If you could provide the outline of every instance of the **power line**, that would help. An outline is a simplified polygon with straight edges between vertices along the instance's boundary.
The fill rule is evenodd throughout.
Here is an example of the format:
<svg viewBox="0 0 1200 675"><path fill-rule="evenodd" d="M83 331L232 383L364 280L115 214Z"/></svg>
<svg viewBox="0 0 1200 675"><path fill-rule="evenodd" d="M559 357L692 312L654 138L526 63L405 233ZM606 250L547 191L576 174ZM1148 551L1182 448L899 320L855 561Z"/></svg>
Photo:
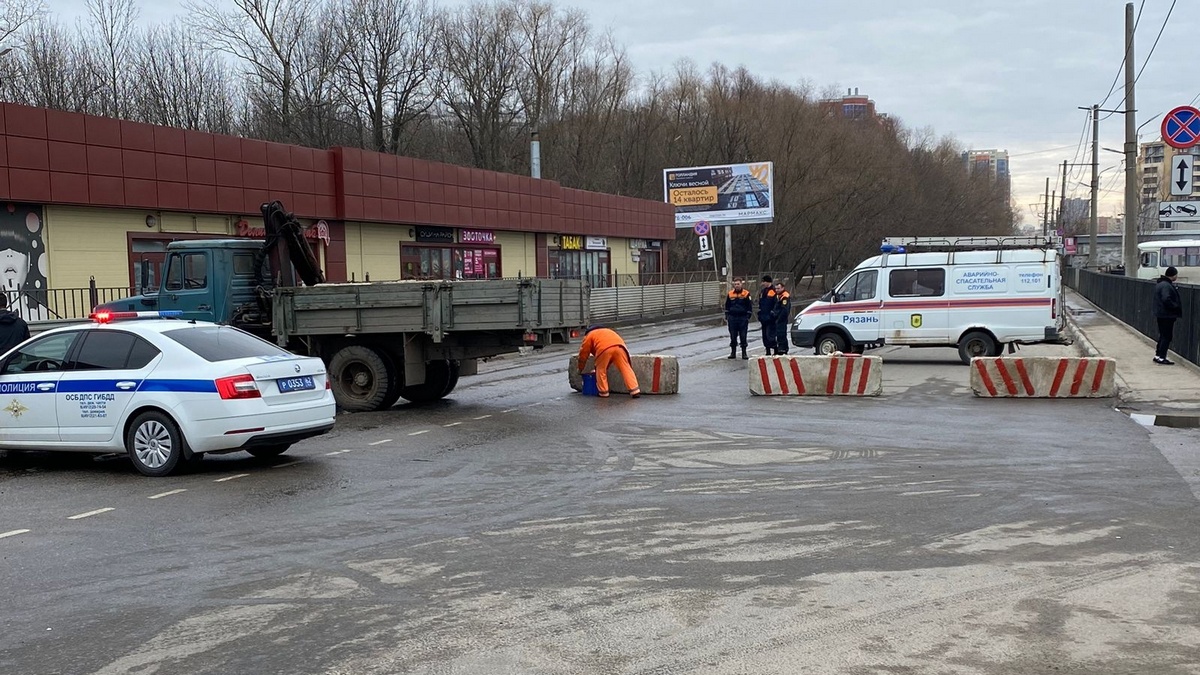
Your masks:
<svg viewBox="0 0 1200 675"><path fill-rule="evenodd" d="M1157 45L1168 23L1174 8L1176 5L1177 0L1172 0L1172 3L1166 15L1154 42L1145 60L1134 81L1137 82L1140 78L1154 52Z"/></svg>
<svg viewBox="0 0 1200 675"><path fill-rule="evenodd" d="M1166 15L1154 42L1137 74L1134 79L1135 85L1140 78L1153 54L1158 43L1168 23L1174 8L1178 0L1172 0L1172 3ZM1121 100L1117 105L1118 107L1124 103L1128 95L1127 91ZM1109 113L1104 120L1116 113ZM1135 32L1137 22L1135 20Z"/></svg>
<svg viewBox="0 0 1200 675"><path fill-rule="evenodd" d="M1121 63L1119 67L1109 91L1106 95L1103 101L1100 102L1099 106L1104 107L1114 91L1123 71L1126 60L1129 56L1127 47ZM1145 0L1142 1L1135 19L1134 28L1135 33L1145 5Z"/></svg>

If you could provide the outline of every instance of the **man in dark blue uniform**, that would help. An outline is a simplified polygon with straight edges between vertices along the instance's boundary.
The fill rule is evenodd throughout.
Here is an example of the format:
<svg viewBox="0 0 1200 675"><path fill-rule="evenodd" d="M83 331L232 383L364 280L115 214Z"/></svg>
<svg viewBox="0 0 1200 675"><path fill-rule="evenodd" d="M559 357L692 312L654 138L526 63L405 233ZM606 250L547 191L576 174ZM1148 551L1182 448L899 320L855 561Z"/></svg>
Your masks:
<svg viewBox="0 0 1200 675"><path fill-rule="evenodd" d="M775 332L775 355L785 355L789 352L788 330L791 314L790 294L787 290L784 283L780 281L775 284L776 297L773 312L773 324Z"/></svg>
<svg viewBox="0 0 1200 675"><path fill-rule="evenodd" d="M771 355L775 347L775 326L773 317L776 295L773 285L773 278L769 275L765 275L762 279L760 292L758 298L758 305L757 318L760 323L762 339L766 355Z"/></svg>
<svg viewBox="0 0 1200 675"><path fill-rule="evenodd" d="M741 355L743 359L748 359L747 346L747 339L749 322L753 313L753 301L751 293L743 287L743 279L737 277L733 283L733 288L728 292L724 307L725 315L729 330L730 338L730 354L727 359L735 359L737 355L737 348L740 340Z"/></svg>

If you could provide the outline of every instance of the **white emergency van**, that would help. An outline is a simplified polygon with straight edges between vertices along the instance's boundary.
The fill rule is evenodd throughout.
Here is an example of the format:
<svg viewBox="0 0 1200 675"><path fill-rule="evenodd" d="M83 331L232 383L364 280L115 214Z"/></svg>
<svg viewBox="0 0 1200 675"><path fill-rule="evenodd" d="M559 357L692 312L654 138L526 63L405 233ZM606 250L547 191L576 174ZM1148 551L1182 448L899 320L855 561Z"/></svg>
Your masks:
<svg viewBox="0 0 1200 675"><path fill-rule="evenodd" d="M1016 345L1041 343L1070 344L1063 336L1062 298L1057 243L1043 237L1004 237L934 238L884 238L880 255L864 260L834 289L801 311L794 321L790 337L798 347L815 347L815 353L858 352L886 345L906 345L914 347L957 347L962 361L969 364L972 357L1000 355L1005 344L1014 352Z"/></svg>

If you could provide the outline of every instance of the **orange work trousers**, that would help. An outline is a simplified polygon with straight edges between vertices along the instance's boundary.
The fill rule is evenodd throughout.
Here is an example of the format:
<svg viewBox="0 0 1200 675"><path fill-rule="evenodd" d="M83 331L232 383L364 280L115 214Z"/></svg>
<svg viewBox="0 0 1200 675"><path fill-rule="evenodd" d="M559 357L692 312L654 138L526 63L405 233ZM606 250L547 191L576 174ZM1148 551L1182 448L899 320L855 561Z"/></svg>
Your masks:
<svg viewBox="0 0 1200 675"><path fill-rule="evenodd" d="M598 392L601 397L609 397L608 368L610 364L615 364L631 394L640 394L639 383L633 370L627 350L619 346L609 348L597 354L595 361L596 368L595 373Z"/></svg>

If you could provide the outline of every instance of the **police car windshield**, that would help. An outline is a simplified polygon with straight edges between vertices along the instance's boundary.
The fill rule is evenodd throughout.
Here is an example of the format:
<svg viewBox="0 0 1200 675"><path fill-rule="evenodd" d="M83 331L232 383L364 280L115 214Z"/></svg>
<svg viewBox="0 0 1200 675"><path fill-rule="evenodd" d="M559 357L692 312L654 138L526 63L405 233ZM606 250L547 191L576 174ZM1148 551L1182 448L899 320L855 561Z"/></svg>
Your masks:
<svg viewBox="0 0 1200 675"><path fill-rule="evenodd" d="M209 362L217 362L242 358L290 355L290 353L266 341L235 328L224 326L194 326L162 332L163 335L182 345Z"/></svg>

